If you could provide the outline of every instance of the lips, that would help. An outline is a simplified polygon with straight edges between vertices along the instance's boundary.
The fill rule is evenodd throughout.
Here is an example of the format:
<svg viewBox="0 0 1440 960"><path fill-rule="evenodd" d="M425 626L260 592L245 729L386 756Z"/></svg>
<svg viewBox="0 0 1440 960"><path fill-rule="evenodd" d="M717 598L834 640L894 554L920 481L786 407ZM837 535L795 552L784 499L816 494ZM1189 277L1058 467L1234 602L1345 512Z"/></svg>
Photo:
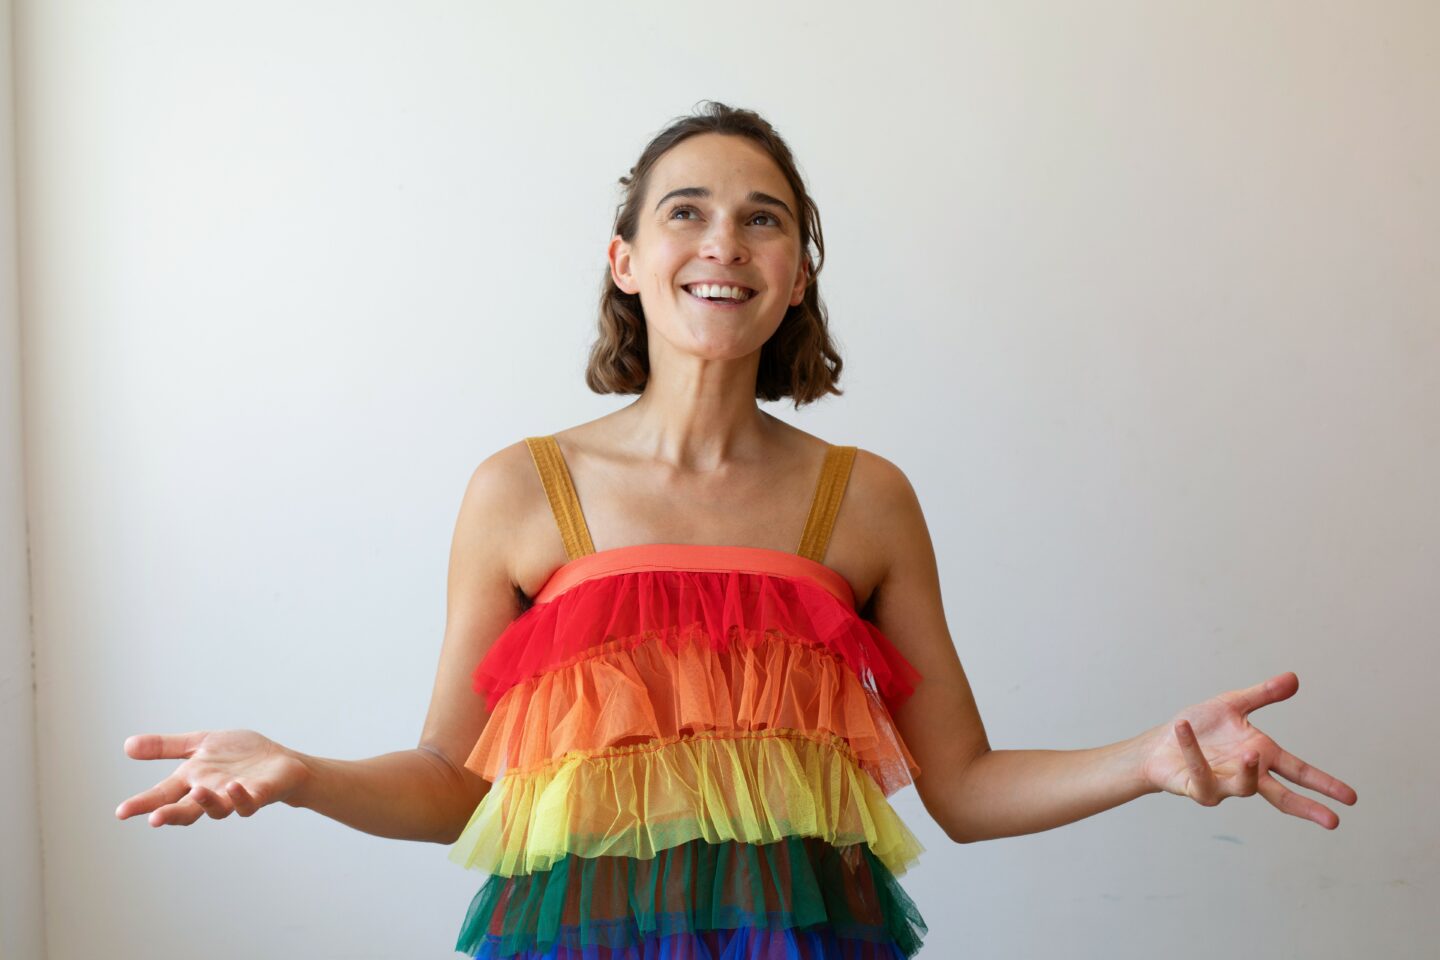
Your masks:
<svg viewBox="0 0 1440 960"><path fill-rule="evenodd" d="M729 305L738 305L747 302L756 295L754 289L734 281L711 279L703 279L682 284L682 289L686 290L692 297L714 304Z"/></svg>
<svg viewBox="0 0 1440 960"><path fill-rule="evenodd" d="M741 301L720 299L714 300L699 296L686 288L686 295L695 302L717 309L737 309L745 306L754 298L753 294L745 300Z"/></svg>

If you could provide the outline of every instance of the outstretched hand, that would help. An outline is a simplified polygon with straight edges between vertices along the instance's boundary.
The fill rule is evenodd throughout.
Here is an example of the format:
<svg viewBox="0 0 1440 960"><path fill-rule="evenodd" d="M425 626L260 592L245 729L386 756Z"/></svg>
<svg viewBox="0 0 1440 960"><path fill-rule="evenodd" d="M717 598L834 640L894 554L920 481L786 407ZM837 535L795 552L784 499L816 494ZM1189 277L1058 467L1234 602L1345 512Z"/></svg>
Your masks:
<svg viewBox="0 0 1440 960"><path fill-rule="evenodd" d="M224 731L200 731L177 735L140 735L129 737L123 746L127 755L135 760L184 759L174 772L150 789L123 801L116 810L118 820L148 812L151 826L193 824L203 813L220 820L233 812L247 818L267 804L286 800L304 780L307 768L296 753L252 730L228 730Z"/></svg>
<svg viewBox="0 0 1440 960"><path fill-rule="evenodd" d="M1228 796L1251 796L1258 792L1278 810L1335 830L1340 818L1326 806L1290 790L1271 774L1273 770L1292 782L1351 806L1358 800L1354 788L1289 753L1248 722L1248 715L1261 707L1292 697L1298 691L1298 677L1291 671L1245 689L1225 692L1184 710L1151 733L1153 742L1144 746L1143 777L1151 787L1193 799L1204 806L1214 806Z"/></svg>

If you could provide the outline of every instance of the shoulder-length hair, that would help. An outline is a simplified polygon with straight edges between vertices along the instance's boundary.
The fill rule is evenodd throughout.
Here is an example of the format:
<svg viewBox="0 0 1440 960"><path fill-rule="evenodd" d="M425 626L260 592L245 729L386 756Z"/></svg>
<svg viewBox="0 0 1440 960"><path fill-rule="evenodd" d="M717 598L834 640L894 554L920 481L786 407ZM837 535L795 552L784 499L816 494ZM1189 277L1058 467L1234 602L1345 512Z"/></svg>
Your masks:
<svg viewBox="0 0 1440 960"><path fill-rule="evenodd" d="M767 150L789 183L797 201L802 254L808 266L807 286L802 303L789 307L778 329L762 347L757 374L756 398L769 401L792 397L796 409L829 393L842 394L837 384L844 363L829 335L827 311L819 296L818 277L824 262L824 241L818 209L810 196L786 142L759 113L705 100L700 111L673 121L646 146L636 164L618 182L626 188L612 232L633 243L653 166L671 147L701 132L745 136ZM591 349L586 372L586 384L596 393L639 394L648 382L649 368L647 331L640 297L618 289L607 265L599 303L598 336Z"/></svg>

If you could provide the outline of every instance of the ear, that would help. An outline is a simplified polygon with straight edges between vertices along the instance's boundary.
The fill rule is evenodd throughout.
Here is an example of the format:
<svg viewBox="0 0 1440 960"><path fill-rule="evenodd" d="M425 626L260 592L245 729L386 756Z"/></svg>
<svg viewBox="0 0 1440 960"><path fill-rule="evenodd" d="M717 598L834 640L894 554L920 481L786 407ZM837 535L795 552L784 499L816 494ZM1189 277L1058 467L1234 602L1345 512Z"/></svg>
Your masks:
<svg viewBox="0 0 1440 960"><path fill-rule="evenodd" d="M801 259L801 268L797 276L797 280L789 300L791 306L799 305L803 301L809 280L809 265L808 256Z"/></svg>
<svg viewBox="0 0 1440 960"><path fill-rule="evenodd" d="M618 234L613 237L608 246L607 252L612 278L618 288L628 294L637 294L638 285L631 271L631 256L630 245Z"/></svg>

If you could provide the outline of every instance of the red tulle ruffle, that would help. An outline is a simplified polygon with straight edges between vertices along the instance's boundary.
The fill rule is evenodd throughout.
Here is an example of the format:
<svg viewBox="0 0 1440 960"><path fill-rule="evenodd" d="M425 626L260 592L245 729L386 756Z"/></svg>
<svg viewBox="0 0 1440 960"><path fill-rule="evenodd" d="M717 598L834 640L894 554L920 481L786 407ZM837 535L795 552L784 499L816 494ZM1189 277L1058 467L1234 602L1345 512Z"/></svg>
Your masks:
<svg viewBox="0 0 1440 960"><path fill-rule="evenodd" d="M606 644L635 645L652 640L674 650L697 639L722 652L736 645L750 649L777 640L822 645L847 666L867 688L876 691L890 712L910 696L922 676L880 631L822 587L806 578L737 571L660 570L618 573L580 582L552 600L531 607L505 628L475 670L474 685L492 711L509 688L577 660L593 648Z"/></svg>

